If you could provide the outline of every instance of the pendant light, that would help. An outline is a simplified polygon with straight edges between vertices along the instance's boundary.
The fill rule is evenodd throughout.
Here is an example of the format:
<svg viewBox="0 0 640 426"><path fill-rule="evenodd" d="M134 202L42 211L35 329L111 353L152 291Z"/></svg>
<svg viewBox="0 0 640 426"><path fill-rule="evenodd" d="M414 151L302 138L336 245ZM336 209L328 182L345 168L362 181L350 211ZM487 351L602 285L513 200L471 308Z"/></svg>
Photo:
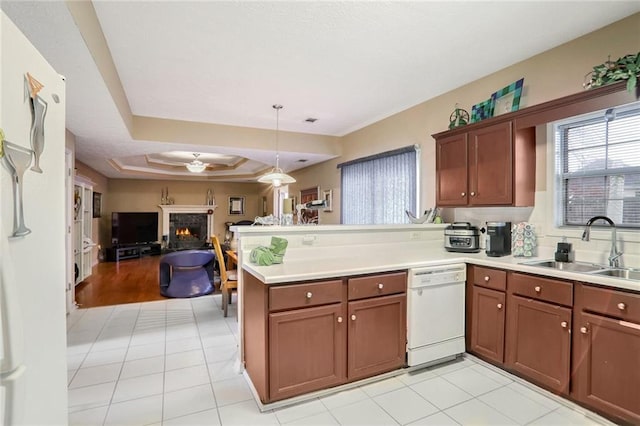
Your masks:
<svg viewBox="0 0 640 426"><path fill-rule="evenodd" d="M294 178L284 173L282 169L279 166L278 136L279 130L279 112L284 106L276 104L272 106L276 111L276 163L275 168L268 173L262 176L258 180L258 182L263 183L269 183L273 185L273 187L279 187L283 184L295 183L296 181Z"/></svg>
<svg viewBox="0 0 640 426"><path fill-rule="evenodd" d="M201 155L198 153L193 153L194 159L192 162L188 163L185 164L189 172L196 173L200 173L204 171L208 165L208 164L204 163L197 158Z"/></svg>

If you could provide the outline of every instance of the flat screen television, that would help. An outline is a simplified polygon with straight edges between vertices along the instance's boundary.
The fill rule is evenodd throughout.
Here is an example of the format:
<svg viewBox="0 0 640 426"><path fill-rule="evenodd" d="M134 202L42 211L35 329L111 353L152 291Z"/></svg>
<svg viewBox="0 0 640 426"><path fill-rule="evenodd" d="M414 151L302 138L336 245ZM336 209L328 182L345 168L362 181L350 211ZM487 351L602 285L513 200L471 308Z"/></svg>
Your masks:
<svg viewBox="0 0 640 426"><path fill-rule="evenodd" d="M112 212L112 241L113 245L127 245L149 243L158 241L158 212Z"/></svg>

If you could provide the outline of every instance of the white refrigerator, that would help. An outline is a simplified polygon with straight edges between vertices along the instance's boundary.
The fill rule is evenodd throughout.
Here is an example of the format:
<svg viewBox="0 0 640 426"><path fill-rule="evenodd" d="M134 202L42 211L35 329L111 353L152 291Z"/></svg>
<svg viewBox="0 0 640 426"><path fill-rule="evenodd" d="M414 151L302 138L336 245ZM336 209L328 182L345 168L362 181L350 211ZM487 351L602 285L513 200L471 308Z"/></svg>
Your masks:
<svg viewBox="0 0 640 426"><path fill-rule="evenodd" d="M68 423L67 394L65 287L65 91L65 83L6 15L0 10L0 125L18 163L24 173L16 173L15 164L4 164L9 151L5 151L0 163L0 418L4 425L63 425ZM34 105L25 81L28 72L42 87L38 90L39 102L34 113ZM24 152L33 151L29 163L26 167ZM42 172L31 170L36 164L36 155ZM24 227L18 226L22 216ZM30 232L15 232L27 228ZM35 129L32 124L39 120Z"/></svg>

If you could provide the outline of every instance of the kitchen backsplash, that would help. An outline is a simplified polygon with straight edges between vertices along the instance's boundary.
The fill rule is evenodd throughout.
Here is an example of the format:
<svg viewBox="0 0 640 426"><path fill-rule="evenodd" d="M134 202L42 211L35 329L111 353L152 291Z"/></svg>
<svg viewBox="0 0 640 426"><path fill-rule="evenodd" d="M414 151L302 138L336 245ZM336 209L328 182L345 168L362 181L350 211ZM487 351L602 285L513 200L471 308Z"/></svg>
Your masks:
<svg viewBox="0 0 640 426"><path fill-rule="evenodd" d="M547 195L545 191L537 191L535 198L535 207L488 207L466 208L444 209L443 216L447 222L468 222L481 229L490 221L508 221L512 223L528 222L535 226L538 247L536 256L553 256L557 243L565 236L572 245L576 253L576 260L602 263L606 264L611 245L607 228L605 238L594 237L588 243L580 239L582 228L565 231L554 228L552 220L548 218ZM618 230L618 249L624 253L621 259L622 266L640 268L640 231L632 232ZM484 249L484 234L481 234L481 245Z"/></svg>

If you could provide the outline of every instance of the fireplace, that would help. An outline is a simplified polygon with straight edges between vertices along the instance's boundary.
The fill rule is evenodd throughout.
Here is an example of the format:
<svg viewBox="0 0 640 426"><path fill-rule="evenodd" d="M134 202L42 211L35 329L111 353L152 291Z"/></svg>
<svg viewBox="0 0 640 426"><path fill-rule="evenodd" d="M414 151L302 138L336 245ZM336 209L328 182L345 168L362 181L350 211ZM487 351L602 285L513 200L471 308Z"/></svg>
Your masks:
<svg viewBox="0 0 640 426"><path fill-rule="evenodd" d="M216 206L184 205L160 205L163 211L162 218L162 230L163 240L166 249L173 250L196 249L206 247L213 232L214 217L213 212Z"/></svg>
<svg viewBox="0 0 640 426"><path fill-rule="evenodd" d="M169 222L168 249L195 249L202 248L208 242L209 236L207 229L207 213L170 213L169 218Z"/></svg>

